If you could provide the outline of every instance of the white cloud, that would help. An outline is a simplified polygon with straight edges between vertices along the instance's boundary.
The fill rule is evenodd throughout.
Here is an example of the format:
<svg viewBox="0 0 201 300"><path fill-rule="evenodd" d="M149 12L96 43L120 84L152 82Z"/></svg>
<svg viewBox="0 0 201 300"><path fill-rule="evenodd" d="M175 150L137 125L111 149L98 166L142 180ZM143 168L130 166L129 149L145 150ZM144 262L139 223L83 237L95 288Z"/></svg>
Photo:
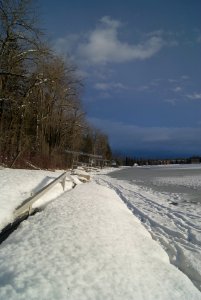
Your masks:
<svg viewBox="0 0 201 300"><path fill-rule="evenodd" d="M157 87L163 80L164 79L158 78L154 79L150 82L150 85Z"/></svg>
<svg viewBox="0 0 201 300"><path fill-rule="evenodd" d="M56 40L53 45L53 48L57 53L65 55L70 55L71 57L75 56L73 55L73 51L79 41L80 38L79 35L73 34L71 34L65 37L61 37Z"/></svg>
<svg viewBox="0 0 201 300"><path fill-rule="evenodd" d="M173 90L174 92L178 92L182 91L182 88L179 86L175 87Z"/></svg>
<svg viewBox="0 0 201 300"><path fill-rule="evenodd" d="M157 54L163 47L169 47L177 45L168 34L160 30L149 32L140 36L138 42L134 43L130 43L126 40L120 39L120 32L123 25L119 20L115 20L108 16L103 16L95 28L90 31L77 34L71 34L65 37L58 38L54 43L53 48L59 53L65 56L67 52L75 62L78 65L82 64L95 67L96 66L103 66L109 63L122 63L137 60L146 60Z"/></svg>
<svg viewBox="0 0 201 300"><path fill-rule="evenodd" d="M99 82L94 85L95 89L103 91L112 90L113 90L113 92L116 90L126 89L128 88L121 83L119 82L114 83L116 82L108 83L103 82Z"/></svg>
<svg viewBox="0 0 201 300"><path fill-rule="evenodd" d="M173 98L174 99L169 98L171 99L165 99L164 102L171 104L173 106L175 106L177 101L177 99Z"/></svg>
<svg viewBox="0 0 201 300"><path fill-rule="evenodd" d="M187 98L194 100L201 100L201 93L192 93L194 94L187 95Z"/></svg>
<svg viewBox="0 0 201 300"><path fill-rule="evenodd" d="M199 37L198 35L197 42L200 43L201 43L201 34Z"/></svg>
<svg viewBox="0 0 201 300"><path fill-rule="evenodd" d="M183 80L188 80L190 77L186 75L182 75L181 78Z"/></svg>
<svg viewBox="0 0 201 300"><path fill-rule="evenodd" d="M95 89L99 90L103 90L104 91L110 89L110 88L109 84L105 83L97 83L94 85Z"/></svg>
<svg viewBox="0 0 201 300"><path fill-rule="evenodd" d="M189 84L190 77L186 75L183 75L177 78L171 78L167 79L167 82L169 85L168 91L171 92L177 93L177 96L181 96L181 92L184 92L188 86Z"/></svg>
<svg viewBox="0 0 201 300"><path fill-rule="evenodd" d="M156 36L160 36L164 34L164 31L160 29L158 30L152 31L148 33L146 33L146 36L149 37Z"/></svg>
<svg viewBox="0 0 201 300"><path fill-rule="evenodd" d="M147 85L143 85L139 87L138 90L139 91L147 91L151 88Z"/></svg>
<svg viewBox="0 0 201 300"><path fill-rule="evenodd" d="M167 80L171 83L176 83L180 81L177 79L171 79L171 78Z"/></svg>
<svg viewBox="0 0 201 300"><path fill-rule="evenodd" d="M120 21L112 19L112 18L108 16L105 16L101 18L100 21L103 25L108 25L108 27L113 28L118 28L123 25L122 24Z"/></svg>
<svg viewBox="0 0 201 300"><path fill-rule="evenodd" d="M114 20L109 17L105 16L100 21L100 23L97 28L90 32L87 39L79 45L78 50L79 56L86 60L90 63L95 64L120 63L129 61L134 60L142 60L147 59L151 57L161 50L166 44L162 37L158 33L154 35L152 34L145 40L136 44L136 45L121 41L118 36L118 31L122 25L120 21Z"/></svg>

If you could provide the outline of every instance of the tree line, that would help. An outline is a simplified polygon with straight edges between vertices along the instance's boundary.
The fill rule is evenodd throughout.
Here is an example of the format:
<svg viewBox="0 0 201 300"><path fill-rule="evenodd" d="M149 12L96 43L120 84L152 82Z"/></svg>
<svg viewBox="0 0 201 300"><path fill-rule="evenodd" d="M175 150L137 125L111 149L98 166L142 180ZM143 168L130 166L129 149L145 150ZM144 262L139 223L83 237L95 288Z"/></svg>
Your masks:
<svg viewBox="0 0 201 300"><path fill-rule="evenodd" d="M65 150L78 151L101 155L106 159L111 159L111 152L107 136L103 133L89 125L84 112L82 108L81 97L83 86L81 81L76 74L76 69L73 65L54 53L45 41L45 37L39 28L34 8L31 0L0 0L0 162L8 166L26 166L27 162L35 164L41 167L70 167L72 160L72 154L65 153Z"/></svg>

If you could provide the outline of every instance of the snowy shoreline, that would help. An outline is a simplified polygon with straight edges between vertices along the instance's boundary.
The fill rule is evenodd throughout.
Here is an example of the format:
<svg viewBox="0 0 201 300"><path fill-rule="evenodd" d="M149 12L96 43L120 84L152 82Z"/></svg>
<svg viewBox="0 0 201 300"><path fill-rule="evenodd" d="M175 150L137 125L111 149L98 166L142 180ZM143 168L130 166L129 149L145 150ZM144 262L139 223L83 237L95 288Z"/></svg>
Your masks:
<svg viewBox="0 0 201 300"><path fill-rule="evenodd" d="M41 212L23 222L18 229L0 246L0 298L12 300L20 299L70 299L74 300L97 299L139 299L166 299L201 299L201 294L186 275L170 264L168 256L158 243L153 240L148 232L141 223L126 206L112 188L108 188L96 183L103 175L95 175L91 183L81 184L75 189L64 192L52 202ZM17 185L8 192L18 195L26 192L26 186L31 186L36 178L36 173L29 177L25 171L24 192L22 186ZM5 197L7 180L2 184ZM16 177L16 172L11 181Z"/></svg>
<svg viewBox="0 0 201 300"><path fill-rule="evenodd" d="M188 276L199 290L201 290L201 218L200 220L201 208L200 203L182 202L182 195L176 194L169 192L162 193L157 191L152 188L144 186L141 186L133 181L131 175L131 180L122 180L103 175L96 178L96 181L115 190L122 200L125 202L127 206L151 234L153 239L157 241L169 255L170 261L173 264ZM171 181L169 177L162 177L160 180L169 186L170 184L194 187L197 182L201 182L198 178L198 176L188 176L186 172L184 176L174 177ZM160 166L165 169L170 168L181 170L185 168L192 169L200 169L201 165L177 166ZM176 202L179 205L171 205ZM152 178L154 183L156 178Z"/></svg>

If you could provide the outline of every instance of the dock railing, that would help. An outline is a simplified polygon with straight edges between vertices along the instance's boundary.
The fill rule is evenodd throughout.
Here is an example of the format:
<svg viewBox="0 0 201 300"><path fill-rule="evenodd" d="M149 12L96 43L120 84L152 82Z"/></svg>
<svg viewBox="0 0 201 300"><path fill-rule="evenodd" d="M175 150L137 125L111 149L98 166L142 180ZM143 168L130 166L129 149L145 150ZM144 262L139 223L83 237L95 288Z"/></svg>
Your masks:
<svg viewBox="0 0 201 300"><path fill-rule="evenodd" d="M65 185L67 173L65 172L61 174L61 175L38 191L33 195L25 200L15 209L14 216L14 220L21 218L25 215L30 215L33 211L32 206L34 202L35 202L46 193L54 186L58 183L61 183L63 190L65 189Z"/></svg>

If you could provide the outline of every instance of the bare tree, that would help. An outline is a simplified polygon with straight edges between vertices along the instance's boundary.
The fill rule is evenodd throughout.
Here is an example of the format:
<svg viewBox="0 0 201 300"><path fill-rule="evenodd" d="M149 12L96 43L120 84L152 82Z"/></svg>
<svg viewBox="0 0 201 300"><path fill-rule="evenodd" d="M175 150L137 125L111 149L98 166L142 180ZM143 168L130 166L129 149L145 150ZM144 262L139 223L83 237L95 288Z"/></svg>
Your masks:
<svg viewBox="0 0 201 300"><path fill-rule="evenodd" d="M100 155L105 159L111 160L112 154L108 139L107 135L103 133L98 129L91 125L88 125L87 129L83 137L83 150L84 152L96 155Z"/></svg>
<svg viewBox="0 0 201 300"><path fill-rule="evenodd" d="M39 37L40 33L35 24L35 16L31 8L31 1L23 0L1 0L0 3L0 84L1 88L0 101L0 132L1 136L0 147L0 152L12 157L14 161L19 155L27 142L24 138L25 135L23 131L26 115L29 105L29 95L32 84L32 73L38 60L39 55L44 54L44 49L41 45Z"/></svg>
<svg viewBox="0 0 201 300"><path fill-rule="evenodd" d="M82 84L76 75L76 68L66 61L52 53L43 41L43 36L37 25L37 21L31 0L0 0L0 161L12 166L21 159L35 160L42 166L50 166L53 162L60 161L63 165L66 160L61 158L66 149L73 151L80 151L86 144L86 120L81 104L80 96L82 88ZM108 149L108 140L106 136L97 130L91 128L87 133L91 143L91 149L92 153L100 154L106 157Z"/></svg>
<svg viewBox="0 0 201 300"><path fill-rule="evenodd" d="M80 83L75 75L74 68L68 65L60 58L53 55L49 55L38 64L35 76L37 80L30 96L31 109L33 120L31 127L35 137L35 140L33 144L35 148L35 152L41 153L49 156L49 161L56 152L60 151L64 151L64 149L77 149L78 147L83 125L84 115L81 108L79 97Z"/></svg>

